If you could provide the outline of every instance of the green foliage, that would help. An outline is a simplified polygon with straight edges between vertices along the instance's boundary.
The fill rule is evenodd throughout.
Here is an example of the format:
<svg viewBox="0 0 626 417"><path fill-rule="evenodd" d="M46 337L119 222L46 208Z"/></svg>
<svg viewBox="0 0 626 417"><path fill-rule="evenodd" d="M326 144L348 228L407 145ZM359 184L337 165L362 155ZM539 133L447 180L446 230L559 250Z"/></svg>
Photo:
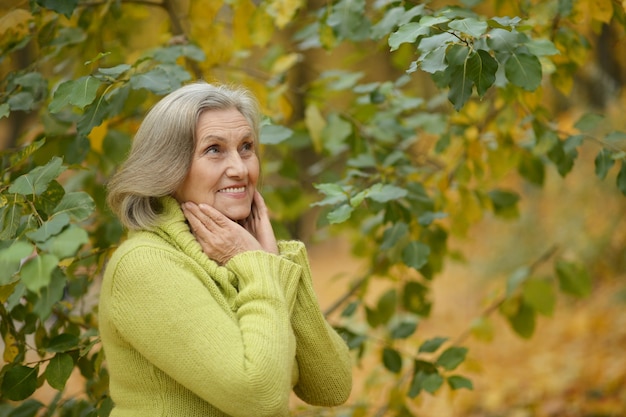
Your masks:
<svg viewBox="0 0 626 417"><path fill-rule="evenodd" d="M389 373L402 397L389 400L390 411L410 416L408 403L420 394L474 388L462 365L471 351L444 336L423 340L417 325L430 316L433 305L430 287L447 262L460 256L450 249L450 239L463 237L474 223L490 215L504 221L518 221L523 208L526 184L541 193L551 172L565 177L583 163L583 146L593 144L596 177L615 184L616 195L626 194L626 134L607 123L606 116L595 110L583 113L567 130L559 126L557 112L546 98L556 90L566 95L589 59L592 31L581 27L576 16L588 2L551 1L540 17L529 2L463 2L464 6L436 8L425 2L335 0L316 10L297 1L211 2L200 6L166 0L162 5L190 9L183 13L165 13L160 6L121 1L101 2L37 0L7 13L0 35L0 119L20 125L11 147L0 152L0 330L4 343L0 404L1 415L76 415L107 416L111 409L104 353L100 348L94 291L107 257L123 237L123 230L104 205L105 182L123 159L140 120L157 98L196 78L246 84L259 97L267 117L261 130L266 200L276 216L276 229L281 238L299 233L304 218L321 212L318 228L354 236L353 254L365 260L367 271L343 302L336 324L358 359L371 354ZM509 276L483 317L469 318L471 334L482 340L495 340L488 315L497 311L521 338L531 338L539 316L552 316L561 295L583 297L592 292L594 275L582 257L565 247L569 256L553 257L554 250L523 265L508 265ZM593 9L591 29L604 22L623 32L626 15L617 3L610 14ZM79 399L66 395L65 387L77 368L85 386ZM44 383L59 393L46 404L31 398ZM375 293L373 280L388 285L384 291ZM552 272L536 271L541 265L553 262ZM315 64L321 55L328 57L318 69ZM30 56L28 63L17 64L21 55Z"/></svg>

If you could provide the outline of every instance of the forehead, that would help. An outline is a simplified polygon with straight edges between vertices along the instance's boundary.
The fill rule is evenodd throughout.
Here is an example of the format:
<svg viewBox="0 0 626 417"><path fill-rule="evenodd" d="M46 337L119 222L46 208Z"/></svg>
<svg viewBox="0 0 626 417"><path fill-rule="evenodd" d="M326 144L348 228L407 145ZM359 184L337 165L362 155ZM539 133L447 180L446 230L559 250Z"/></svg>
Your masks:
<svg viewBox="0 0 626 417"><path fill-rule="evenodd" d="M207 135L229 133L243 133L250 134L251 128L250 124L240 111L234 108L215 110L211 109L203 111L198 118L196 129L198 138L201 138Z"/></svg>

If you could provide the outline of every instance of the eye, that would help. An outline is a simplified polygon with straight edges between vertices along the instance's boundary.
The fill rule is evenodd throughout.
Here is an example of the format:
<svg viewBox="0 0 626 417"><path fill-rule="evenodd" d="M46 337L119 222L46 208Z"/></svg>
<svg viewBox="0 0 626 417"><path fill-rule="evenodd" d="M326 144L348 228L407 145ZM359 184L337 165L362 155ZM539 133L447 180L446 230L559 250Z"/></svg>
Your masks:
<svg viewBox="0 0 626 417"><path fill-rule="evenodd" d="M245 152L253 151L254 149L254 142L252 141L247 141L243 143L241 147L241 150Z"/></svg>
<svg viewBox="0 0 626 417"><path fill-rule="evenodd" d="M210 145L204 149L202 153L203 155L210 154L215 154L219 153L220 150L218 145Z"/></svg>

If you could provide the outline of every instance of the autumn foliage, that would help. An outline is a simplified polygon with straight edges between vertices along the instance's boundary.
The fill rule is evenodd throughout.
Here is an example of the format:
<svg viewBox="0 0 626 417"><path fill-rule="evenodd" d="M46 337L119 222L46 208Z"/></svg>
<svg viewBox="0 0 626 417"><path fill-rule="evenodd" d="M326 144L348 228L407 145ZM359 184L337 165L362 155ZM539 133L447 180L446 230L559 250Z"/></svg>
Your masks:
<svg viewBox="0 0 626 417"><path fill-rule="evenodd" d="M124 230L104 205L105 183L125 156L142 116L161 96L192 80L244 84L259 98L266 116L262 126L263 191L280 237L316 242L339 235L351 243L350 255L360 266L342 279L344 291L328 306L327 315L354 352L355 368L365 380L345 407L332 410L296 407L301 415L418 415L427 398L483 398L484 393L474 393L476 368L489 359L477 341L497 346L513 334L515 343L531 343L551 320L556 323L582 299L595 299L624 275L624 196L626 192L626 127L622 112L626 104L626 4L615 0L447 1L341 0L323 2L296 0L147 0L23 0L0 5L0 159L0 331L3 341L3 364L0 374L0 416L107 416L111 409L105 352L100 349L96 303L99 280L107 258L124 237ZM429 323L439 323L435 288L467 288L481 308L448 307L468 325L433 328ZM581 407L565 415L616 415L626 409L625 392L612 386L601 392L611 401L604 414ZM476 288L470 283L449 285L449 267L468 277L478 258L490 261L481 272L494 278ZM66 392L67 380L78 375L83 388L79 394ZM468 242L477 236L491 256L481 258ZM537 416L567 410L562 404L534 409ZM593 206L582 225L566 220ZM490 415L487 407L474 406L475 415ZM625 342L623 333L609 331L617 342ZM610 380L625 383L626 370ZM39 394L43 390L55 392L44 402ZM505 376L486 373L492 381ZM623 297L613 301L623 308Z"/></svg>

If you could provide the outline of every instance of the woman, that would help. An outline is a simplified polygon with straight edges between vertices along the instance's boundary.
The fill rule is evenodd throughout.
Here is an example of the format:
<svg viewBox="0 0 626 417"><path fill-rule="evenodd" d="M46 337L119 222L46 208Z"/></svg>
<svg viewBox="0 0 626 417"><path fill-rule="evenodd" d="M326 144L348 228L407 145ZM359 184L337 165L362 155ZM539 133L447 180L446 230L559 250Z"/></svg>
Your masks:
<svg viewBox="0 0 626 417"><path fill-rule="evenodd" d="M297 241L276 242L262 196L256 190L259 174L258 146L259 116L256 102L246 91L196 82L179 89L162 99L147 115L135 137L128 159L109 183L108 203L130 233L127 240L116 250L107 267L100 295L100 332L110 375L110 392L115 405L111 417L174 416L287 416L291 389L303 400L313 405L334 406L345 402L351 390L351 363L346 344L324 319L314 294L305 246Z"/></svg>

